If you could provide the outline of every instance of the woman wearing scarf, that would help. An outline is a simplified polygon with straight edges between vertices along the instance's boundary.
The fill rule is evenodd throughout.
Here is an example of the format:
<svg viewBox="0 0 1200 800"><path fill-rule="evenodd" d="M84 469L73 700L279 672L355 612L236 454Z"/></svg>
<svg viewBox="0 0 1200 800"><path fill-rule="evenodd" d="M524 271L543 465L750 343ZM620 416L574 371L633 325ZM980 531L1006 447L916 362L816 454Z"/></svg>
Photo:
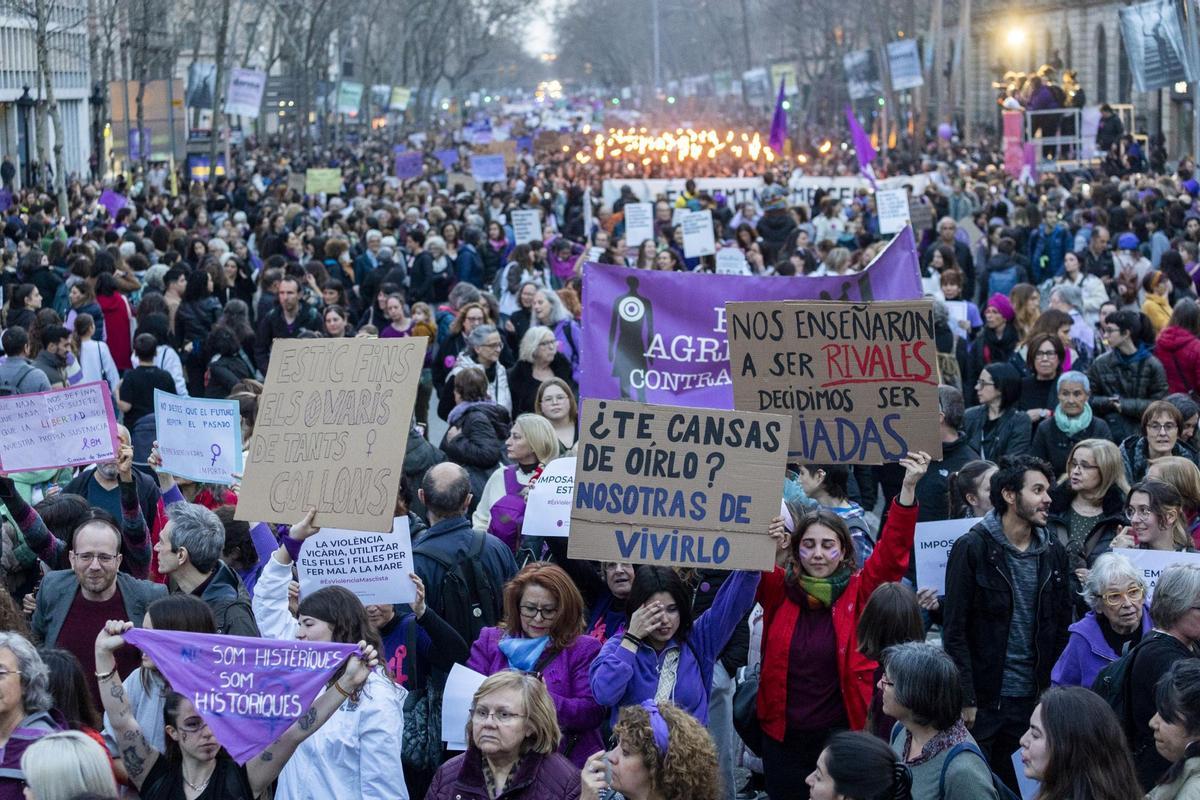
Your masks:
<svg viewBox="0 0 1200 800"><path fill-rule="evenodd" d="M1065 474L1069 452L1076 444L1087 439L1112 439L1111 429L1102 418L1094 416L1090 404L1091 385L1088 376L1081 372L1071 371L1062 374L1057 381L1056 393L1058 401L1051 418L1037 428L1034 434L1031 454L1051 464L1055 475Z"/></svg>
<svg viewBox="0 0 1200 800"><path fill-rule="evenodd" d="M973 386L987 365L1008 362L1015 352L1019 342L1018 332L1014 324L1015 312L1009 299L1002 294L996 293L989 299L984 311L984 327L973 343L969 357L968 373L964 388L968 407L979 402Z"/></svg>
<svg viewBox="0 0 1200 800"><path fill-rule="evenodd" d="M594 701L589 683L588 669L601 648L600 640L584 635L584 602L573 581L560 567L549 563L531 563L516 575L504 588L504 617L499 626L484 628L472 647L467 666L485 676L512 669L540 676L553 702L562 736L558 751L582 768L589 755L602 746L601 728L606 710Z"/></svg>
<svg viewBox="0 0 1200 800"><path fill-rule="evenodd" d="M848 528L839 516L824 510L811 511L796 519L788 547L789 564L763 576L757 598L764 610L762 668L757 702L758 716L764 734L762 752L767 793L772 800L807 800L809 793L804 780L813 770L830 732L863 729L871 699L877 663L858 652L857 622L872 592L882 583L901 580L907 568L917 519L915 488L930 464L930 455L913 451L901 463L906 470L901 490L891 508L878 543L861 571L854 570L854 548Z"/></svg>

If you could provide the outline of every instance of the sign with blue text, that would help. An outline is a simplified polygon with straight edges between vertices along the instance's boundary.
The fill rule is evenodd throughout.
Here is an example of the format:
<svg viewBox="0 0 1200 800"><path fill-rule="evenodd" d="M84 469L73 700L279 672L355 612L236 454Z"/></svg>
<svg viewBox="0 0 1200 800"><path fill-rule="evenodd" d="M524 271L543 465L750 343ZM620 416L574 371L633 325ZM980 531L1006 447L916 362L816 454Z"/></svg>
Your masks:
<svg viewBox="0 0 1200 800"><path fill-rule="evenodd" d="M598 400L584 404L570 525L569 556L574 558L706 568L768 570L774 567L775 545L767 533L771 519L779 514L790 424L787 416L644 404L626 401Z"/></svg>
<svg viewBox="0 0 1200 800"><path fill-rule="evenodd" d="M154 395L156 434L165 472L197 482L227 485L234 483L232 473L243 471L243 457L240 408L237 401L231 400L182 397L155 388Z"/></svg>

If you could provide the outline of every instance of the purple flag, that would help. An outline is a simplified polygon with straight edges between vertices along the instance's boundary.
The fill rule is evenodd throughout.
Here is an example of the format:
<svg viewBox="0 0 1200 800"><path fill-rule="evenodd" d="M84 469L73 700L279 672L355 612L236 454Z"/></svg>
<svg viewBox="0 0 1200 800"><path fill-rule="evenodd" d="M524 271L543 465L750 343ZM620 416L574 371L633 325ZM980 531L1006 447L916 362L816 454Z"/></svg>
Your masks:
<svg viewBox="0 0 1200 800"><path fill-rule="evenodd" d="M418 150L397 153L394 160L395 176L402 180L416 178L423 175L424 159L423 153Z"/></svg>
<svg viewBox="0 0 1200 800"><path fill-rule="evenodd" d="M128 205L128 198L111 189L105 189L98 200L99 204L107 210L110 217L115 219L117 212Z"/></svg>
<svg viewBox="0 0 1200 800"><path fill-rule="evenodd" d="M173 690L187 696L223 747L238 764L244 764L281 736L309 707L324 685L348 657L357 651L357 645L269 640L248 637L139 629L125 633L125 640L150 656Z"/></svg>
<svg viewBox="0 0 1200 800"><path fill-rule="evenodd" d="M807 277L749 276L639 270L593 263L585 264L580 387L583 398L632 399L642 402L720 409L734 408L725 319L726 301L797 300L911 300L923 297L918 261L912 230L906 226L863 272L841 276Z"/></svg>
<svg viewBox="0 0 1200 800"><path fill-rule="evenodd" d="M459 161L459 155L457 149L447 149L435 151L434 155L441 163L444 169L448 171L452 169Z"/></svg>
<svg viewBox="0 0 1200 800"><path fill-rule="evenodd" d="M787 116L784 108L786 75L781 80L769 135L768 145L777 155L782 153L787 135Z"/></svg>
<svg viewBox="0 0 1200 800"><path fill-rule="evenodd" d="M861 171L866 171L871 163L877 157L877 152L872 144L869 136L861 126L850 105L846 105L845 110L853 144Z"/></svg>

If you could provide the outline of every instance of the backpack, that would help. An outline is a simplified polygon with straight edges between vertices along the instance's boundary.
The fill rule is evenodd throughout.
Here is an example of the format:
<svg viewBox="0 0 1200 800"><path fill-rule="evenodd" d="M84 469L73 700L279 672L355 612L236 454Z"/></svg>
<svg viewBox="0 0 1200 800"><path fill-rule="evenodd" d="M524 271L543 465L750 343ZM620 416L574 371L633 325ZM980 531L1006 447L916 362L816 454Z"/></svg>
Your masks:
<svg viewBox="0 0 1200 800"><path fill-rule="evenodd" d="M515 464L503 468L503 475L505 494L494 503L490 510L491 516L487 532L497 537L506 544L515 552L519 541L526 509L526 498L520 494L524 488L517 479Z"/></svg>
<svg viewBox="0 0 1200 800"><path fill-rule="evenodd" d="M1091 689L1109 704L1115 714L1127 739L1132 745L1133 735L1132 700L1132 684L1131 675L1137 651L1145 644L1154 638L1153 634L1144 637L1135 647L1129 648L1127 643L1121 656L1098 673Z"/></svg>
<svg viewBox="0 0 1200 800"><path fill-rule="evenodd" d="M949 353L937 352L937 360L941 378L941 383L962 390L962 373L957 357L957 353L960 346L960 337L954 333L953 350Z"/></svg>
<svg viewBox="0 0 1200 800"><path fill-rule="evenodd" d="M968 741L964 741L953 746L947 754L943 763L939 779L938 798L945 798L945 782L947 772L952 760L958 755L964 752L973 753L981 759L989 770L993 788L1000 800L1021 800L1021 798L1010 789L991 768L986 758L976 745Z"/></svg>
<svg viewBox="0 0 1200 800"><path fill-rule="evenodd" d="M471 548L462 561L452 561L427 542L415 547L413 555L423 555L438 563L443 569L440 587L442 602L441 616L469 643L473 643L483 628L496 625L500 617L502 594L489 578L481 563L481 557L486 541L485 534L475 531Z"/></svg>
<svg viewBox="0 0 1200 800"><path fill-rule="evenodd" d="M20 387L27 376L37 368L32 365L26 364L24 369L12 380L0 379L0 397L17 395L21 393Z"/></svg>
<svg viewBox="0 0 1200 800"><path fill-rule="evenodd" d="M1007 297L1019 281L1019 274L1016 264L1011 264L1003 268L988 273L988 290L989 296L999 293Z"/></svg>

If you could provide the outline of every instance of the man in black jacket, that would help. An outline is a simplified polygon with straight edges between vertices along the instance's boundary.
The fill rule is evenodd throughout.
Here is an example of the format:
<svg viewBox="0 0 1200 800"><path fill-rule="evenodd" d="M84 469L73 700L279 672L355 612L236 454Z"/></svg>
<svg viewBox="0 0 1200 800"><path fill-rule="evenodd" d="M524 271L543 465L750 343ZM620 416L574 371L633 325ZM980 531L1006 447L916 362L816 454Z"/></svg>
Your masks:
<svg viewBox="0 0 1200 800"><path fill-rule="evenodd" d="M1018 790L1011 760L1041 692L1049 686L1051 670L1067 641L1072 605L1069 588L1069 570L1066 550L1046 529L1054 481L1048 463L1024 454L1003 460L991 483L992 512L955 543L948 558L943 643L960 669L965 706L962 714L993 769L1014 791Z"/></svg>
<svg viewBox="0 0 1200 800"><path fill-rule="evenodd" d="M255 354L256 362L261 372L266 375L272 345L275 339L297 338L302 330L321 331L321 316L314 308L301 300L299 279L286 274L279 282L277 293L278 305L263 316L259 324L255 341L256 350Z"/></svg>

